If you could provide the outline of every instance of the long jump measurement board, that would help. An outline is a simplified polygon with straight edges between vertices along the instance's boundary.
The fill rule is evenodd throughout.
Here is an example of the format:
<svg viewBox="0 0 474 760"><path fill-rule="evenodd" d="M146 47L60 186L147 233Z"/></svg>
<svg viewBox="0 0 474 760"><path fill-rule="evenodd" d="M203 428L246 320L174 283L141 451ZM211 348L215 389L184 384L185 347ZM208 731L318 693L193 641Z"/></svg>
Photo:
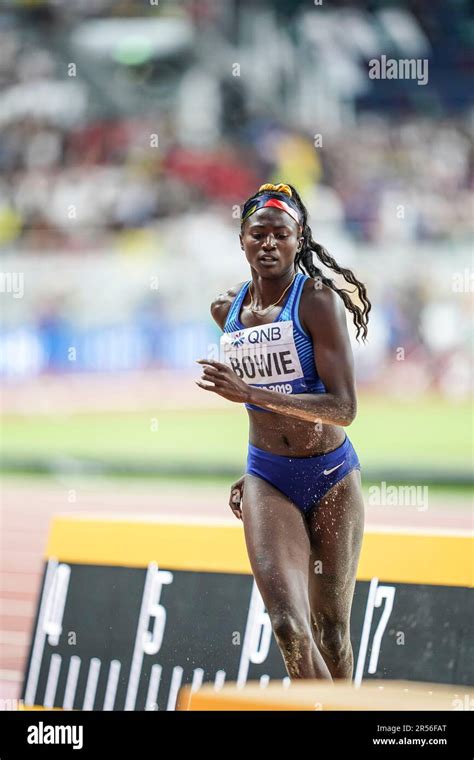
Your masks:
<svg viewBox="0 0 474 760"><path fill-rule="evenodd" d="M227 682L257 681L263 686L274 680L290 682L248 560L242 524L237 521L138 517L65 514L53 518L46 553L44 572L22 694L25 706L85 710L174 710L180 688L189 683L194 693L204 683L213 683L218 690ZM365 533L350 623L355 662L354 685L370 679L392 679L464 685L474 684L474 648L471 626L472 614L473 538L463 533L377 531Z"/></svg>
<svg viewBox="0 0 474 760"><path fill-rule="evenodd" d="M243 689L229 682L217 691L210 685L205 684L195 693L188 684L180 690L177 706L178 710L218 711L223 710L296 710L315 711L324 710L415 711L447 711L470 710L474 709L474 689L423 682L419 683L411 681L387 681L368 679L359 687L340 681L305 680L294 680L289 686L285 687L281 682L275 681L263 688L258 682L248 682Z"/></svg>

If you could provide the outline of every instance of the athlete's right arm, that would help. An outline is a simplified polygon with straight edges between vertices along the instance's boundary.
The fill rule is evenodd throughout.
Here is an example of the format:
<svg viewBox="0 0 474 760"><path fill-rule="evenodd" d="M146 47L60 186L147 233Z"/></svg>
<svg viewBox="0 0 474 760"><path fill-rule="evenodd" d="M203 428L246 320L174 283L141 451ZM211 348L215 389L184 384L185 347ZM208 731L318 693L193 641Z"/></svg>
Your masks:
<svg viewBox="0 0 474 760"><path fill-rule="evenodd" d="M226 292L218 295L217 298L212 301L210 309L211 315L221 330L223 330L232 302L244 283L240 283L231 288ZM242 519L242 511L241 506L243 495L245 476L244 474L240 479L231 485L229 500L229 505L233 513L237 519Z"/></svg>
<svg viewBox="0 0 474 760"><path fill-rule="evenodd" d="M225 292L218 295L211 303L210 310L211 315L222 331L223 329L231 306L234 299L244 283L242 282L230 288Z"/></svg>

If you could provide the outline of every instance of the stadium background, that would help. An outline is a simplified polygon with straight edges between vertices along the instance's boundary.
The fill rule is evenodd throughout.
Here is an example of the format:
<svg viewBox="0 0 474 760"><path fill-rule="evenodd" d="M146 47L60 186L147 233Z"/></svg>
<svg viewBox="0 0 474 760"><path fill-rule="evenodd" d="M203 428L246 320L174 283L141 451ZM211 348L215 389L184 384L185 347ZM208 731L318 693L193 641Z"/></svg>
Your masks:
<svg viewBox="0 0 474 760"><path fill-rule="evenodd" d="M42 570L42 558L50 517L57 511L159 513L229 516L229 486L244 470L248 422L243 409L196 387L197 358L208 356L220 335L208 312L211 299L250 274L238 242L238 206L262 181L291 181L307 202L315 238L366 284L372 303L368 345L354 344L360 411L349 432L363 464L368 524L460 529L471 523L472 423L472 107L468 87L474 29L467 2L336 2L205 0L160 3L99 0L39 2L2 2L0 14L0 243L2 255L2 326L0 336L0 373L2 377L2 508L0 666L1 696L18 697ZM369 79L367 62L383 53L394 58L429 59L429 82ZM429 509L370 504L368 488L383 482L429 487Z"/></svg>

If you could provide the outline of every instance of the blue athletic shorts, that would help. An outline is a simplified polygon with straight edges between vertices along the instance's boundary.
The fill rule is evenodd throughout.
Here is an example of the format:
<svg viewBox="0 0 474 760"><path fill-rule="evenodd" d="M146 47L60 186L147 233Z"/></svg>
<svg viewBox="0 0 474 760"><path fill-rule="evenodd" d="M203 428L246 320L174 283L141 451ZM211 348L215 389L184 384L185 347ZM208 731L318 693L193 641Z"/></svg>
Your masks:
<svg viewBox="0 0 474 760"><path fill-rule="evenodd" d="M248 450L246 473L260 477L281 491L306 514L321 500L328 491L333 486L352 470L361 468L357 454L347 435L344 441L337 449L328 453L306 457L288 457L263 450L249 443Z"/></svg>

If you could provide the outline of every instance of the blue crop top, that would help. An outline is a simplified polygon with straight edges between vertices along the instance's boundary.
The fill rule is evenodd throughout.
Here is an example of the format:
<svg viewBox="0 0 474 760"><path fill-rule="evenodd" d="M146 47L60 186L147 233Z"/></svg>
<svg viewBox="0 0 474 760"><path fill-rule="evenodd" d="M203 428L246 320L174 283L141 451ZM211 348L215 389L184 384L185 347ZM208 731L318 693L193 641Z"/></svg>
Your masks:
<svg viewBox="0 0 474 760"><path fill-rule="evenodd" d="M290 288L283 307L277 319L273 322L246 328L239 319L242 304L252 280L245 282L232 303L228 313L220 341L221 361L229 364L239 377L251 385L290 394L295 393L326 393L326 389L317 372L314 360L312 338L302 327L299 317L299 304L304 284L309 275L298 272ZM246 402L246 408L262 412L271 411Z"/></svg>

